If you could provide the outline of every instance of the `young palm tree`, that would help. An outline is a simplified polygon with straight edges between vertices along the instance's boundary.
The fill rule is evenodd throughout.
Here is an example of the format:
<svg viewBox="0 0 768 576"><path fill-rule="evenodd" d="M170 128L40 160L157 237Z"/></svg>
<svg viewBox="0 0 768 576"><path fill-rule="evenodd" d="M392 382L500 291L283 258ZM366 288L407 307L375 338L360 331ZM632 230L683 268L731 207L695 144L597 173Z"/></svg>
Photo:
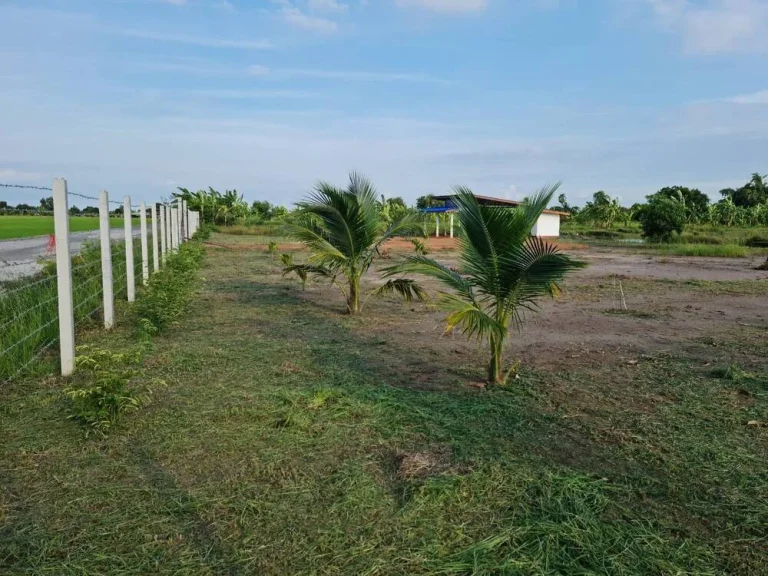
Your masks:
<svg viewBox="0 0 768 576"><path fill-rule="evenodd" d="M424 235L420 214L407 214L387 225L381 218L376 189L368 179L356 173L351 173L347 189L336 188L322 181L303 203L299 204L299 213L288 225L288 231L312 251L308 264L286 265L285 274L293 272L328 278L344 295L349 313L354 314L361 310L361 280L370 267L375 256L384 242L399 234L417 233ZM376 291L381 294L396 292L407 298L423 298L424 294L418 287L410 287L410 281L392 280Z"/></svg>
<svg viewBox="0 0 768 576"><path fill-rule="evenodd" d="M459 327L469 337L489 341L491 355L487 380L493 384L503 383L508 375L503 372L503 355L510 324L521 326L525 311L535 311L537 299L545 295L556 295L559 291L557 283L567 272L585 265L559 252L555 246L539 238L531 237L532 228L560 185L544 187L521 207L513 209L501 207L480 205L471 190L461 187L456 189L457 214L463 233L460 239L460 268L458 272L425 256L410 256L403 262L385 269L385 276L415 273L437 278L452 291L441 293L441 303L448 311L446 331Z"/></svg>

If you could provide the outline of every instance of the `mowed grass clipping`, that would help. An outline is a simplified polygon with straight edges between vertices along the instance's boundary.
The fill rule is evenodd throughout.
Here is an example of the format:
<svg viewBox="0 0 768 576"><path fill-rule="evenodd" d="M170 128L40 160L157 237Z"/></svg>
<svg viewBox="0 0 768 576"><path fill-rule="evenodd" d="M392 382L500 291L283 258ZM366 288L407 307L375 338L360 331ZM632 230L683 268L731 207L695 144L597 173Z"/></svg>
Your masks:
<svg viewBox="0 0 768 576"><path fill-rule="evenodd" d="M0 240L46 235L54 234L54 221L53 216L0 215ZM77 232L99 230L99 217L84 217L72 216L70 220L70 232ZM124 226L124 219L120 217L112 217L109 224L113 228ZM133 226L139 226L139 218L132 218Z"/></svg>
<svg viewBox="0 0 768 576"><path fill-rule="evenodd" d="M0 573L107 574L520 574L755 574L766 573L768 484L766 428L745 423L768 421L765 372L751 368L740 380L723 378L720 373L691 371L690 359L659 356L615 372L578 368L562 373L528 370L506 390L482 391L462 384L482 377L481 352L473 359L438 351L416 357L395 326L372 334L365 326L377 325L377 306L370 305L365 321L340 315L335 291L313 284L309 291L325 291L327 306L312 303L297 283L284 281L275 259L263 251L208 250L202 290L190 315L153 342L143 366L167 383L148 408L123 420L107 439L84 439L80 427L65 419L60 380L35 378L0 389L0 519ZM731 335L723 333L716 349L765 358L768 346L753 328L743 327ZM94 331L92 341L118 350L133 347L134 334L119 329L108 336ZM582 417L574 417L576 399L591 407ZM416 385L419 375L430 375L430 386ZM399 344L397 357L386 357Z"/></svg>

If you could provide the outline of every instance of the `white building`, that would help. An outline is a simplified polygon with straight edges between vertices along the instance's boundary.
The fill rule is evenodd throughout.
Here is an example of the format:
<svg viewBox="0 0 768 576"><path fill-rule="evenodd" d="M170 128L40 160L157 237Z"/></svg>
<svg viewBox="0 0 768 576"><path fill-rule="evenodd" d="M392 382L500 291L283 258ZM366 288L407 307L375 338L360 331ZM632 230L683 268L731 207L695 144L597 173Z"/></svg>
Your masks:
<svg viewBox="0 0 768 576"><path fill-rule="evenodd" d="M561 218L569 216L567 213L550 210L544 210L531 232L532 236L547 238L557 238L560 234L560 226ZM444 196L435 196L434 199L445 202L445 208L435 208L426 210L429 212L433 212L437 214L446 213L450 214L449 235L453 236L453 214L456 210L452 203L453 195L446 195ZM475 195L475 197L481 205L487 205L507 207L513 208L522 205L522 202L498 198ZM435 235L440 236L439 225ZM448 235L449 230L445 230L442 235Z"/></svg>

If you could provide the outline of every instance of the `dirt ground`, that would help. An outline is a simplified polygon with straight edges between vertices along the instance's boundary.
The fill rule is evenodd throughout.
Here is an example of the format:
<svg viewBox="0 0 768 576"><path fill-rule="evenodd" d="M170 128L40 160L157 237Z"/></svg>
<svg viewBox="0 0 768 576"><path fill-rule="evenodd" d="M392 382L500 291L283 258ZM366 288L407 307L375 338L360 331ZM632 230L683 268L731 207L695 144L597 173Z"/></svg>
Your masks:
<svg viewBox="0 0 768 576"><path fill-rule="evenodd" d="M619 366L632 366L636 359L661 354L686 354L707 366L716 360L742 360L747 365L759 363L759 359L720 349L714 344L721 335L737 331L747 340L768 338L768 272L755 270L761 258L702 258L655 256L624 249L602 249L563 242L560 249L586 262L589 266L570 275L563 285L563 294L555 300L543 299L538 314L528 314L523 330L512 335L509 354L528 366L565 371L579 365L609 370ZM369 304L377 309L375 317L365 314L357 320L365 330L381 336L384 343L412 375L418 373L419 357L449 354L467 357L468 365L485 357L476 344L465 340L460 334L443 334L444 314L436 306L408 305L409 314L403 315L403 302L389 299ZM387 243L384 252L385 258L376 262L365 281L370 289L383 282L375 271L393 263L404 254L414 252L410 241L399 239ZM340 295L324 282L311 282L303 297L322 308L344 307ZM431 256L450 266L458 266L457 239L432 237L427 241ZM228 248L266 250L266 245L238 238ZM428 279L422 279L429 293L435 298L442 286ZM291 252L301 249L296 243L280 242L278 250ZM212 248L223 248L221 235Z"/></svg>
<svg viewBox="0 0 768 576"><path fill-rule="evenodd" d="M603 370L632 367L637 360L660 354L685 355L705 367L717 361L740 361L747 367L762 362L746 353L717 348L717 339L726 333L739 332L744 340L768 338L768 272L753 270L753 262L743 259L658 257L617 250L566 250L589 264L586 268L572 274L563 284L563 294L555 300L543 299L538 314L528 314L523 330L512 334L509 355L527 366L558 371L580 366ZM394 357L413 375L429 380L429 374L418 375L419 358L448 354L466 358L468 365L484 359L476 344L465 340L460 334L444 334L444 313L437 308L418 304L408 306L409 314L403 315L403 302L392 300L368 303L377 310L375 320L365 314L359 319L365 330L379 335ZM332 296L332 288L314 283L303 296L318 306L343 306L340 296ZM447 248L432 250L432 257L451 266L458 266L457 253ZM435 298L441 287L436 281L422 279L429 293ZM393 250L388 259L377 263L374 268L379 269L396 261L400 255ZM368 273L367 282L371 288L382 282L376 273Z"/></svg>

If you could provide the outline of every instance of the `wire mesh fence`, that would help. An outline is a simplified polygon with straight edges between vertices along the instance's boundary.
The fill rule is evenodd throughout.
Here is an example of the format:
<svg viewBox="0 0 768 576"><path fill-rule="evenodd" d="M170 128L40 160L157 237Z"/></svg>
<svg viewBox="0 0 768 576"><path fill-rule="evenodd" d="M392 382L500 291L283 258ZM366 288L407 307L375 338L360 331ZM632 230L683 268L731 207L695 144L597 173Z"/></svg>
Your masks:
<svg viewBox="0 0 768 576"><path fill-rule="evenodd" d="M132 210L128 209L125 214L124 239L112 240L108 214L100 215L100 229L70 250L71 235L55 238L54 253L56 260L44 259L37 263L36 269L20 277L0 274L0 383L9 381L38 366L48 351L61 351L63 372L67 350L74 350L74 342L69 342L67 327L81 328L86 325L112 327L105 319L107 299L112 298L110 309L114 307L114 300L131 300L132 280L139 285L146 281L150 273L157 270L167 251L175 251L181 242L191 237L197 227L197 215L189 212L180 204L176 206L165 205L162 212L176 212L173 229L171 219L160 219L160 204L152 204L141 218L142 224L139 234L133 229ZM53 193L56 201L57 182L63 182L63 193L55 206L55 217L68 222L68 196L82 197L99 202L102 211L108 212L111 203L104 192L100 198L67 192L65 181L54 181ZM163 253L158 255L158 267L153 264L155 246L163 246ZM144 208L143 204L134 206L127 197L119 205ZM0 243L0 271L9 264L4 261ZM112 292L105 297L104 284L108 286L111 278ZM109 246L109 259L102 252L102 243ZM152 237L153 229L160 237L156 243ZM133 248L132 253L126 249L126 241ZM105 269L105 261L110 263L109 270ZM60 318L62 309L66 314Z"/></svg>

